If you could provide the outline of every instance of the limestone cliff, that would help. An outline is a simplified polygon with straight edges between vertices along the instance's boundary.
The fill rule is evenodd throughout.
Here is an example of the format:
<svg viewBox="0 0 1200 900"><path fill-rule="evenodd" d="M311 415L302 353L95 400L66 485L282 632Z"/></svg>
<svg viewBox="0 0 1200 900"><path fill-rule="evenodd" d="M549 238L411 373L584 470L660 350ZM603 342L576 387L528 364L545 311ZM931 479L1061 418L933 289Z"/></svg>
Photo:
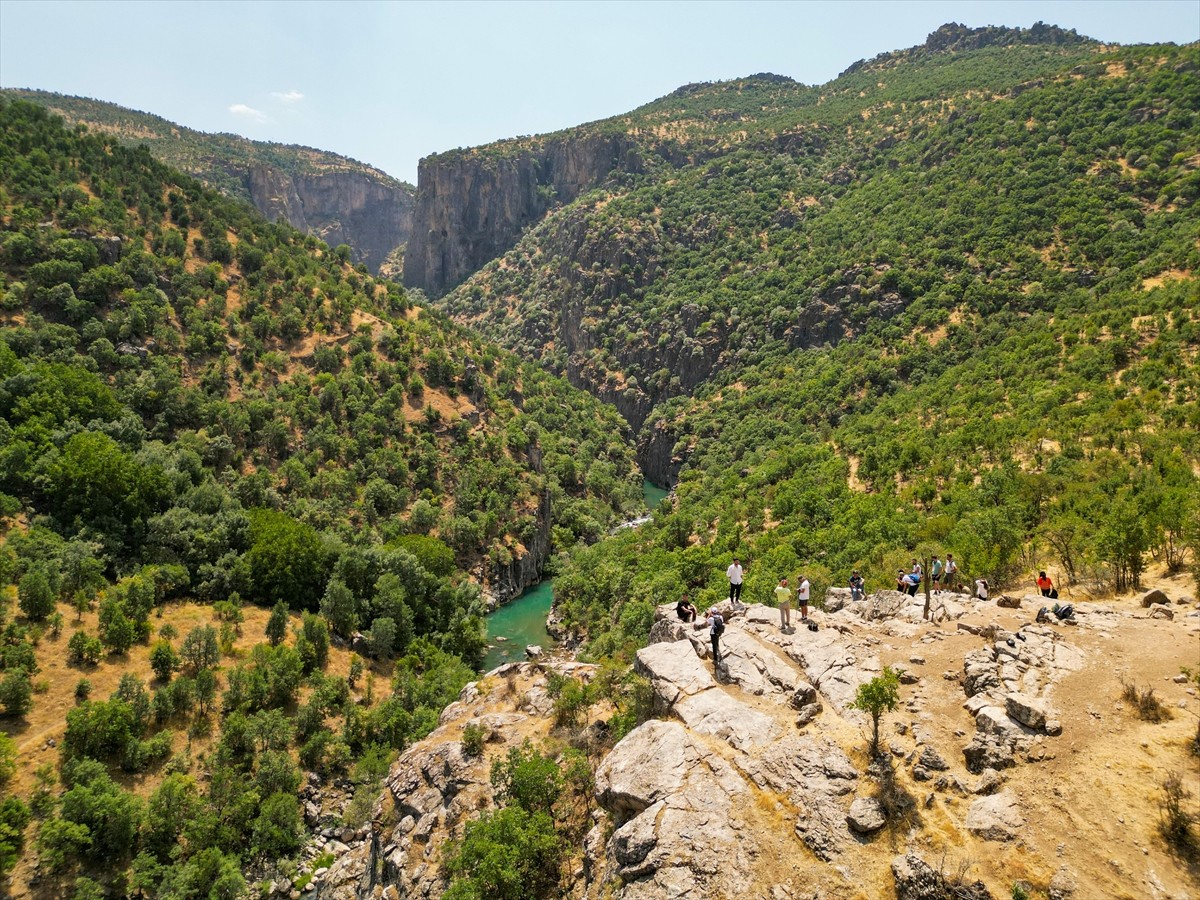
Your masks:
<svg viewBox="0 0 1200 900"><path fill-rule="evenodd" d="M378 272L388 255L407 241L411 230L415 197L412 186L363 171L345 170L294 174L266 165L252 165L241 176L252 203L271 221L283 220L300 230L318 237L331 246L346 244L352 248L352 259L363 263L373 272Z"/></svg>
<svg viewBox="0 0 1200 900"><path fill-rule="evenodd" d="M814 617L820 628L780 630L778 611L758 604L730 611L719 665L713 665L707 632L681 624L670 605L658 607L647 646L638 652L635 669L649 683L655 715L605 751L605 727L596 721L585 731L556 728L550 674L591 681L597 667L569 662L508 664L466 687L429 737L407 749L393 765L369 833L314 876L312 894L322 900L439 897L447 888L446 848L481 811L496 806L489 766L528 738L550 750L570 742L593 749L594 800L588 828L561 874L558 896L587 900L655 900L666 897L796 900L801 897L994 900L1023 882L1026 893L1060 899L1125 895L1130 884L1156 898L1188 897L1193 875L1155 839L1157 812L1147 801L1160 767L1186 762L1183 740L1194 731L1194 720L1179 717L1164 726L1146 723L1104 700L1119 695L1121 676L1108 657L1115 634L1132 647L1154 646L1158 658L1138 660L1138 676L1156 682L1194 654L1199 610L1177 620L1148 618L1101 604L1080 604L1077 624L1034 624L1026 598L1023 611L938 592L926 621L923 599L885 590L854 602L845 589L831 589ZM851 706L858 687L888 665L900 672L901 706L886 716L881 742L886 760L869 761L863 750L870 722ZM1169 683L1167 701L1189 703L1185 683ZM473 757L464 740L467 725L486 740ZM1108 864L1094 866L1094 848L1102 844Z"/></svg>
<svg viewBox="0 0 1200 900"><path fill-rule="evenodd" d="M580 138L551 138L511 152L491 153L489 149L451 152L427 157L420 162L412 236L406 252L404 284L422 289L431 296L441 296L485 263L512 247L524 229L540 220L554 205L568 203L616 170L635 172L641 168L639 152L629 136L596 134Z"/></svg>

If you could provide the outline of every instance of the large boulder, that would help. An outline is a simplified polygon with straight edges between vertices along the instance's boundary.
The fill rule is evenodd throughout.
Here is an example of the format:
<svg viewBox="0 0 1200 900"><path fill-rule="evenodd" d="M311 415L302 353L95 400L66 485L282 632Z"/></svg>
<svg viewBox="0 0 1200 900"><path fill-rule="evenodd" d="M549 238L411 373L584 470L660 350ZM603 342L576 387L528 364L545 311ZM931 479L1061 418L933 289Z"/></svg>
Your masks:
<svg viewBox="0 0 1200 900"><path fill-rule="evenodd" d="M831 587L827 589L824 602L824 611L828 613L838 612L847 606L852 602L852 594L850 588Z"/></svg>
<svg viewBox="0 0 1200 900"><path fill-rule="evenodd" d="M1013 839L1024 825L1025 821L1018 808L1015 797L1007 792L1001 792L975 800L968 811L966 826L968 830L989 841L1008 841Z"/></svg>
<svg viewBox="0 0 1200 900"><path fill-rule="evenodd" d="M708 690L685 699L675 706L674 711L684 723L695 732L714 735L726 741L734 748L747 752L776 738L778 729L773 719L755 710L721 690Z"/></svg>
<svg viewBox="0 0 1200 900"><path fill-rule="evenodd" d="M717 896L732 895L751 875L741 866L740 837L747 825L736 816L749 790L743 777L719 756L696 743L686 728L676 722L650 721L634 730L614 748L596 772L596 794L601 806L613 814L618 826L609 840L609 850L618 875L625 883L622 899L682 896L681 888L702 879Z"/></svg>
<svg viewBox="0 0 1200 900"><path fill-rule="evenodd" d="M869 834L883 827L886 823L886 815L882 805L878 799L861 797L852 802L847 818L847 822L852 830L860 834Z"/></svg>
<svg viewBox="0 0 1200 900"><path fill-rule="evenodd" d="M1159 589L1151 589L1143 594L1140 599L1140 604L1142 608L1148 608L1155 604L1165 604L1169 605L1171 603L1170 599L1166 593Z"/></svg>
<svg viewBox="0 0 1200 900"><path fill-rule="evenodd" d="M635 671L649 678L656 698L656 708L660 711L670 710L682 699L713 687L716 683L707 665L698 657L689 640L677 642L652 644L639 650L635 662Z"/></svg>
<svg viewBox="0 0 1200 900"><path fill-rule="evenodd" d="M617 744L596 770L595 790L598 801L622 822L640 813L656 802L677 792L691 768L699 761L701 754L684 726L677 722L651 720L638 727Z"/></svg>
<svg viewBox="0 0 1200 900"><path fill-rule="evenodd" d="M1047 704L1042 700L1019 693L1011 693L1006 697L1005 708L1007 715L1011 718L1030 728L1041 731L1045 729L1048 716Z"/></svg>
<svg viewBox="0 0 1200 900"><path fill-rule="evenodd" d="M725 680L738 685L746 692L756 695L777 695L782 700L792 693L798 680L796 671L781 658L749 634L739 629L726 629L721 642L722 667Z"/></svg>

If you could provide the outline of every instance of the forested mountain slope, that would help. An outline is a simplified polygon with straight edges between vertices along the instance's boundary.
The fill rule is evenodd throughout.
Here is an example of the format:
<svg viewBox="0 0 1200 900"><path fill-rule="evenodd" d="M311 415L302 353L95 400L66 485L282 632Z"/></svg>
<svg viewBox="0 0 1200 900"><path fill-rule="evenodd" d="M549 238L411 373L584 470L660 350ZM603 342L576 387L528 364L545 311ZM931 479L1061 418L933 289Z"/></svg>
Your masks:
<svg viewBox="0 0 1200 900"><path fill-rule="evenodd" d="M571 202L562 204L440 302L447 311L615 404L640 433L640 457L651 478L680 481L675 509L662 511L652 528L587 552L558 591L569 619L577 597L610 605L612 592L648 604L684 587L705 588L735 547L759 560L763 589L797 568L842 582L853 565L869 568L876 583L893 576L892 562L923 541L966 552L970 573L1002 579L1041 560L1061 564L1065 576L1111 585L1133 584L1152 549L1178 566L1180 534L1194 515L1197 410L1196 325L1200 174L1200 51L1195 46L1109 47L1046 26L1025 31L944 27L923 46L856 64L830 84L813 89L769 76L685 88L628 115L566 133L463 151L458 165L498 171L547 147L615 140L636 164L614 167ZM632 615L623 634L635 638L645 623ZM648 566L647 545L671 554ZM612 583L596 575L613 555Z"/></svg>
<svg viewBox="0 0 1200 900"><path fill-rule="evenodd" d="M377 272L395 249L408 242L416 188L364 163L329 152L300 146L254 141L232 134L209 134L193 130L162 118L101 101L43 91L14 89L3 92L11 98L27 100L46 107L73 125L85 125L90 131L110 134L128 146L146 145L157 159L230 196L250 202L271 221L282 220L335 246L345 243L352 248L352 258Z"/></svg>
<svg viewBox="0 0 1200 900"><path fill-rule="evenodd" d="M624 422L599 402L409 302L399 284L377 280L314 238L273 223L109 137L69 131L40 107L0 98L0 729L0 780L13 774L19 789L0 805L0 862L5 870L36 843L41 895L61 896L76 875L109 884L132 863L141 891L158 896L208 896L213 884L235 885L242 866L290 855L301 842L295 759L322 776L377 779L390 751L425 733L482 659L484 594L511 595L536 578L552 549L596 538L642 503ZM374 669L337 657L350 671L328 672L331 637L349 639ZM262 638L264 611L243 612L243 602L277 607Z"/></svg>

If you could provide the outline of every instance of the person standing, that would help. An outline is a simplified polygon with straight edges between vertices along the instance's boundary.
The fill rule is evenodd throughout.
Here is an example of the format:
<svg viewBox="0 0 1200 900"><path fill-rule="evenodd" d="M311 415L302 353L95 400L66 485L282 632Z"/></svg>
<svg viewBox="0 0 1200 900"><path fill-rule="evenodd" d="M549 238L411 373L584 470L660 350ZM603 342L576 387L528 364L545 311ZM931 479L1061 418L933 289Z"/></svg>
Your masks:
<svg viewBox="0 0 1200 900"><path fill-rule="evenodd" d="M957 579L958 567L954 559L953 554L947 554L944 570L944 578L946 589L950 591L956 590L957 586Z"/></svg>
<svg viewBox="0 0 1200 900"><path fill-rule="evenodd" d="M724 620L714 607L708 611L707 618L714 661L714 666L719 665L721 659L719 645L720 637L725 628Z"/></svg>
<svg viewBox="0 0 1200 900"><path fill-rule="evenodd" d="M726 575L730 585L729 600L733 603L739 603L742 590L743 578L744 573L739 558L735 557L731 565L727 568Z"/></svg>
<svg viewBox="0 0 1200 900"><path fill-rule="evenodd" d="M914 558L912 561L912 566L911 573L917 576L918 582L923 578L924 574L923 566L918 559Z"/></svg>
<svg viewBox="0 0 1200 900"><path fill-rule="evenodd" d="M1057 599L1058 593L1054 586L1052 581L1045 571L1040 571L1037 580L1037 586L1042 596L1046 598Z"/></svg>
<svg viewBox="0 0 1200 900"><path fill-rule="evenodd" d="M792 596L792 592L788 585L788 581L786 577L781 579L774 591L780 615L780 625L781 631L787 631L790 627L790 617Z"/></svg>
<svg viewBox="0 0 1200 900"><path fill-rule="evenodd" d="M865 599L865 583L863 578L858 570L854 570L849 580L849 586L851 591L852 601L859 601Z"/></svg>
<svg viewBox="0 0 1200 900"><path fill-rule="evenodd" d="M800 579L800 583L797 590L797 598L801 613L801 622L808 623L808 610L811 587L809 580L801 574Z"/></svg>
<svg viewBox="0 0 1200 900"><path fill-rule="evenodd" d="M940 590L942 585L943 571L943 563L937 555L933 555L931 563L931 585L934 590Z"/></svg>

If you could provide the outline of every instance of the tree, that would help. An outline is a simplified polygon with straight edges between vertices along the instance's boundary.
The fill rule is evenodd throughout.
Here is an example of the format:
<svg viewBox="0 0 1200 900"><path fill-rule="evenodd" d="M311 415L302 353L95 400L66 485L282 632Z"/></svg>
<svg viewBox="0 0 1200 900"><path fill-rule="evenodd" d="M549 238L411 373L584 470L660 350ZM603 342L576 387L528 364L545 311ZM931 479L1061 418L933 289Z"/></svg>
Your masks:
<svg viewBox="0 0 1200 900"><path fill-rule="evenodd" d="M321 596L328 565L328 555L316 529L292 519L284 513L268 509L254 509L248 513L251 544L246 557L258 594L267 599L286 602L293 601L302 608L315 609Z"/></svg>
<svg viewBox="0 0 1200 900"><path fill-rule="evenodd" d="M0 707L3 711L4 715L16 718L24 715L32 706L32 687L29 674L23 669L17 669L7 673L0 683Z"/></svg>
<svg viewBox="0 0 1200 900"><path fill-rule="evenodd" d="M287 603L281 600L273 608L265 629L265 635L272 646L277 646L286 638L289 616L289 609Z"/></svg>
<svg viewBox="0 0 1200 900"><path fill-rule="evenodd" d="M525 900L558 896L559 869L564 847L556 832L553 819L544 812L532 813L519 806L509 806L483 815L467 824L462 840L448 850L446 868L453 881L444 896L448 900Z"/></svg>
<svg viewBox="0 0 1200 900"><path fill-rule="evenodd" d="M883 713L893 711L899 703L899 674L890 667L885 667L880 675L858 687L854 701L849 704L849 708L861 710L868 713L872 720L872 735L869 748L872 756L877 756L879 752L879 723Z"/></svg>
<svg viewBox="0 0 1200 900"><path fill-rule="evenodd" d="M194 674L204 668L211 668L219 662L220 655L217 631L210 625L194 627L185 637L181 645L180 654L183 665Z"/></svg>
<svg viewBox="0 0 1200 900"><path fill-rule="evenodd" d="M298 799L294 796L280 792L271 795L263 802L259 816L254 821L251 840L251 852L256 855L272 858L285 857L295 851L300 846L300 819Z"/></svg>
<svg viewBox="0 0 1200 900"><path fill-rule="evenodd" d="M506 758L496 760L492 765L491 779L498 800L503 803L515 803L531 813L541 812L550 814L561 790L561 771L555 761L538 751L526 740L521 746L511 748Z"/></svg>
<svg viewBox="0 0 1200 900"><path fill-rule="evenodd" d="M314 671L324 669L328 659L329 644L328 627L324 619L311 613L304 613L302 619L302 628L296 643L296 649L300 655L305 673L310 674Z"/></svg>
<svg viewBox="0 0 1200 900"><path fill-rule="evenodd" d="M395 622L390 618L385 617L376 619L373 623L369 635L369 644L372 656L378 659L385 659L392 655L395 645L397 631Z"/></svg>
<svg viewBox="0 0 1200 900"><path fill-rule="evenodd" d="M152 649L150 655L150 662L152 669L159 680L165 682L170 681L173 673L179 668L180 660L178 655L169 641L165 640L158 640Z"/></svg>
<svg viewBox="0 0 1200 900"><path fill-rule="evenodd" d="M97 665L103 653L103 644L98 638L88 635L84 630L77 630L68 641L68 660L75 665Z"/></svg>
<svg viewBox="0 0 1200 900"><path fill-rule="evenodd" d="M320 611L328 621L334 634L347 639L356 628L358 619L355 598L349 588L339 578L335 577L329 581L320 604Z"/></svg>
<svg viewBox="0 0 1200 900"><path fill-rule="evenodd" d="M32 621L42 621L54 611L55 597L48 575L40 568L35 568L26 573L21 579L18 586L18 603L23 614Z"/></svg>

